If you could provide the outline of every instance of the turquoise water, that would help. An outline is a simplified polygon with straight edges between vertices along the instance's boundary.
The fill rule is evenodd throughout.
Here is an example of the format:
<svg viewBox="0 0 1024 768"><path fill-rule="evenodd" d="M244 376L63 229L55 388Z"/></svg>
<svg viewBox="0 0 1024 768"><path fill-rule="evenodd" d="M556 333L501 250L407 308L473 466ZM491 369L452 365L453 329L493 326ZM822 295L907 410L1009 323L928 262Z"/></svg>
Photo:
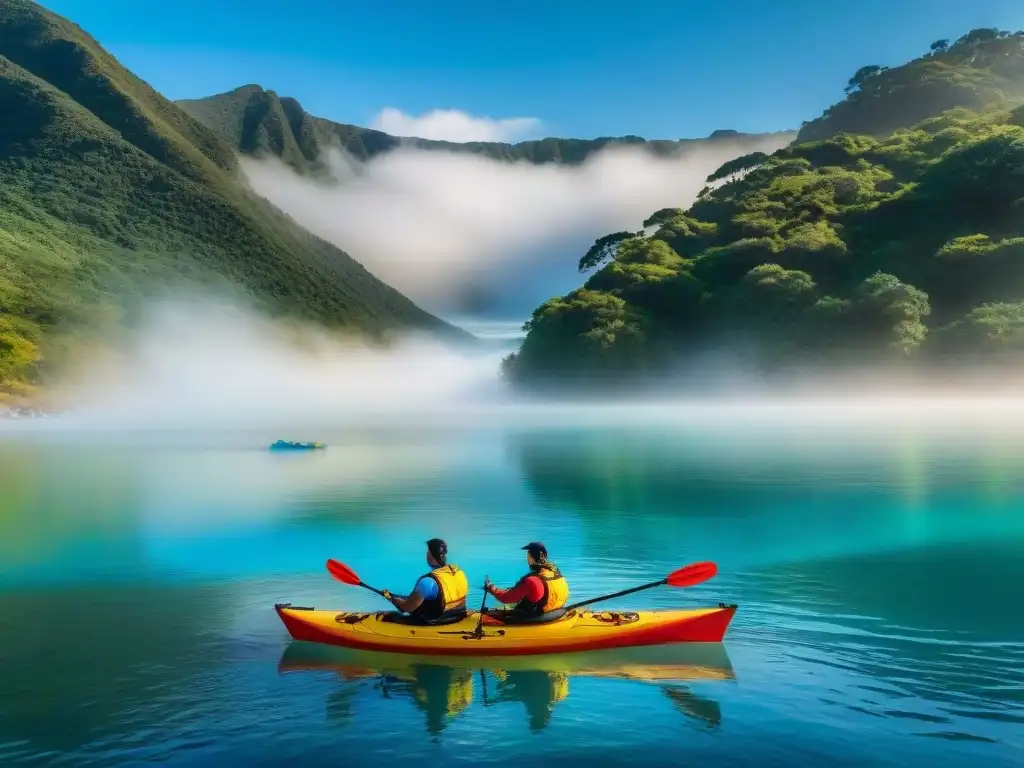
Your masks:
<svg viewBox="0 0 1024 768"><path fill-rule="evenodd" d="M1024 441L1014 429L967 434L929 429L798 431L791 425L758 431L740 427L415 429L334 434L146 434L94 436L33 431L0 437L0 764L110 765L162 760L174 765L370 765L399 758L429 765L503 764L540 758L584 760L591 765L1020 765L1024 757ZM483 576L506 586L522 572L522 544L544 539L579 599L653 580L688 562L711 559L720 565L718 578L689 590L658 589L606 604L611 608L657 608L735 602L741 606L724 645L550 659L433 664L425 659L345 653L290 643L271 606L278 600L338 609L381 608L379 597L332 581L322 567L328 556L345 561L370 585L405 591L423 570L423 541L442 535L474 584L470 602L479 602ZM277 438L327 441L324 453L278 455L265 447Z"/></svg>

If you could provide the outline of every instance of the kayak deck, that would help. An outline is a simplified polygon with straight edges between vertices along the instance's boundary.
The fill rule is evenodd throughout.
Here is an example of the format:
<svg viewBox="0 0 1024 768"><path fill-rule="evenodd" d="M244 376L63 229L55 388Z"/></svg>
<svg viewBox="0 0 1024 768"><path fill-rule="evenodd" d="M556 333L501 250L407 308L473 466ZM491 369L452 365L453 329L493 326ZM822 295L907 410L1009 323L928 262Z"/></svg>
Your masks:
<svg viewBox="0 0 1024 768"><path fill-rule="evenodd" d="M487 656L549 654L677 643L721 643L738 606L722 604L716 607L661 611L617 612L570 611L565 617L548 623L506 624L485 615L482 636L475 636L480 613L471 612L458 622L432 626L416 625L389 620L396 614L383 612L368 613L342 612L295 606L285 603L274 606L292 639L357 649L430 655Z"/></svg>

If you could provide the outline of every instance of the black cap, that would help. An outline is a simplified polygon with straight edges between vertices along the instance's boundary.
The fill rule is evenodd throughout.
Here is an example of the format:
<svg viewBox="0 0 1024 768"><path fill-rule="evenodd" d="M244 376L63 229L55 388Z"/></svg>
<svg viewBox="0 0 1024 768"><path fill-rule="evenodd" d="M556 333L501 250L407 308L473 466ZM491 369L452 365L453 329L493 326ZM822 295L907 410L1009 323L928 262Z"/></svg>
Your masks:
<svg viewBox="0 0 1024 768"><path fill-rule="evenodd" d="M433 538L426 542L429 551L434 558L440 562L443 562L448 550L446 542L439 538Z"/></svg>
<svg viewBox="0 0 1024 768"><path fill-rule="evenodd" d="M522 547L523 550L527 550L532 557L536 560L546 559L547 555L547 551L545 546L543 543L534 541Z"/></svg>

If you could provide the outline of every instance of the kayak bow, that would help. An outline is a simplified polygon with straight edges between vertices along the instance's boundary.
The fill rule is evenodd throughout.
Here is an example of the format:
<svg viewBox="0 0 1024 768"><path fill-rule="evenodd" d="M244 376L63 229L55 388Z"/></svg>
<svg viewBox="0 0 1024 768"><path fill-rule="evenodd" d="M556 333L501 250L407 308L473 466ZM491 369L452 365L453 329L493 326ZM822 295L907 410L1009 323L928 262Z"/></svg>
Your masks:
<svg viewBox="0 0 1024 768"><path fill-rule="evenodd" d="M425 626L395 621L395 612L353 613L294 606L287 603L274 606L292 639L363 650L431 655L487 656L550 654L678 643L717 643L722 641L737 608L723 603L716 607L675 610L628 612L607 612L571 611L562 618L547 623L505 624L491 616L483 616L482 635L476 633L479 617L478 612L468 612L465 617L453 623Z"/></svg>

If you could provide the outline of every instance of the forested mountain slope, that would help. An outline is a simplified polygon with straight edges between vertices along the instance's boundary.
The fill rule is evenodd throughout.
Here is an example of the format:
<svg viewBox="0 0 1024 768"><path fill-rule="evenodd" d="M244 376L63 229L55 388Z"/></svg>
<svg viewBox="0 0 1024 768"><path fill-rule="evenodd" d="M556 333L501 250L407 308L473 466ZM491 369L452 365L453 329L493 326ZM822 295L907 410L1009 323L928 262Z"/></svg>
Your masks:
<svg viewBox="0 0 1024 768"><path fill-rule="evenodd" d="M944 67L961 67L957 89L968 88L976 110L931 100L935 83L927 77L902 83L894 94L870 96L875 82L868 78L819 122L806 125L800 136L826 138L801 141L769 155L756 154L730 162L708 180L710 185L691 208L656 211L645 224L654 231L616 233L600 239L580 263L581 272L596 269L580 289L544 304L533 313L521 351L505 360L505 373L520 386L600 386L682 369L710 349L724 351L765 371L799 365L824 369L871 364L1014 362L1024 351L1024 108L1014 106L1012 89L991 86L1024 67L1024 37L977 29L934 58ZM911 126L886 130L880 103L931 104L935 112ZM857 126L876 135L836 132L837 126Z"/></svg>
<svg viewBox="0 0 1024 768"><path fill-rule="evenodd" d="M149 293L186 281L230 284L273 313L315 320L331 326L375 335L403 328L422 328L454 337L462 335L381 282L341 250L313 236L247 190L235 175L236 148L130 73L80 28L27 0L0 0L0 395L27 395L51 368L104 332L132 322L132 308Z"/></svg>

